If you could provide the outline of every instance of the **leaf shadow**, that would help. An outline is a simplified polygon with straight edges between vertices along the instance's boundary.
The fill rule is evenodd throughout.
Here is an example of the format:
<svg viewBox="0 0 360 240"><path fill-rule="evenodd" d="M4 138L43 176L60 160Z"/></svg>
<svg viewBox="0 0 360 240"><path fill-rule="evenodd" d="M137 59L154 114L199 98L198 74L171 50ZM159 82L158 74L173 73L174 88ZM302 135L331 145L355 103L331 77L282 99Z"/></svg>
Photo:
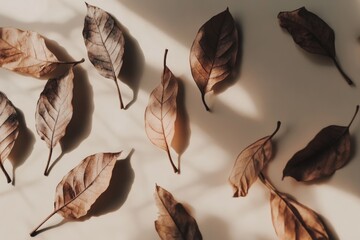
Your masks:
<svg viewBox="0 0 360 240"><path fill-rule="evenodd" d="M64 219L62 220L58 223L53 225L42 228L36 231L34 235L31 237L34 237L39 234L52 229L59 227L63 225L68 222L74 221L75 220Z"/></svg>
<svg viewBox="0 0 360 240"><path fill-rule="evenodd" d="M114 167L111 178L110 183L106 191L102 194L100 196L91 207L87 215L80 219L80 221L88 220L90 218L94 216L100 216L117 210L121 208L126 201L132 187L134 181L135 175L134 171L131 165L131 158L135 149L132 149L128 156L125 159L117 161Z"/></svg>
<svg viewBox="0 0 360 240"><path fill-rule="evenodd" d="M74 149L84 140L88 137L91 131L92 123L92 117L94 109L93 94L92 86L90 84L88 75L84 68L78 65L74 69L74 79L73 98L72 102L73 106L73 115L70 122L67 127L65 136L60 141L62 152L50 166L48 172L50 173L52 169L64 155ZM74 61L74 59L68 54L66 50L55 41L46 39L46 43L48 47L59 59L63 59L65 61ZM63 73L65 69L69 69L69 66L61 66L51 74L52 76Z"/></svg>
<svg viewBox="0 0 360 240"><path fill-rule="evenodd" d="M176 101L177 101L177 117L175 121L175 134L173 139L171 145L178 155L178 166L179 174L181 171L180 162L181 156L185 151L189 145L191 133L189 117L186 106L185 97L185 90L184 81L180 78L176 78L178 83L178 93Z"/></svg>
<svg viewBox="0 0 360 240"><path fill-rule="evenodd" d="M19 125L18 124L19 134L16 140L13 148L9 156L9 159L13 167L12 173L13 173L12 185L15 186L16 181L16 177L15 173L17 168L21 166L24 163L31 153L33 149L35 142L35 137L31 130L27 127L25 118L23 112L19 109L15 107L17 113Z"/></svg>
<svg viewBox="0 0 360 240"><path fill-rule="evenodd" d="M207 215L206 217L199 220L199 222L198 220L200 232L202 228L206 228L206 232L202 232L204 240L205 239L214 239L231 240L231 237L229 233L229 226L227 222L225 220L213 215ZM204 236L204 233L206 233L206 236Z"/></svg>
<svg viewBox="0 0 360 240"><path fill-rule="evenodd" d="M320 218L324 224L326 231L327 232L329 236L329 240L338 240L340 239L335 230L334 226L324 217L320 214L317 214L321 217Z"/></svg>
<svg viewBox="0 0 360 240"><path fill-rule="evenodd" d="M136 101L138 94L140 86L140 81L142 77L144 70L145 58L142 50L138 42L130 33L128 29L124 26L114 17L116 23L119 27L123 33L125 42L124 51L123 61L123 65L120 71L118 78L124 83L129 86L133 93L133 97L131 101L125 105L125 109L127 109Z"/></svg>

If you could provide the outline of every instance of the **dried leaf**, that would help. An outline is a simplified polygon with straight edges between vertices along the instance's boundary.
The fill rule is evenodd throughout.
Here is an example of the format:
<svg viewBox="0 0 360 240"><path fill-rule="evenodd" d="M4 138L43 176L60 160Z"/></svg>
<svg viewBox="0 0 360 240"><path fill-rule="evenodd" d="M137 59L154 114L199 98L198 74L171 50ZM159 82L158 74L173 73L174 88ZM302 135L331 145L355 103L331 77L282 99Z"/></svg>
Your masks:
<svg viewBox="0 0 360 240"><path fill-rule="evenodd" d="M235 23L228 9L213 17L204 24L199 30L193 43L190 54L190 62L192 75L197 85L200 90L205 107L209 112L209 108L205 101L205 94L213 90L213 87L218 83L226 79L231 73L236 61L238 46L238 35Z"/></svg>
<svg viewBox="0 0 360 240"><path fill-rule="evenodd" d="M276 134L280 127L281 123L277 122L277 127L274 132L270 135L260 139L244 149L238 156L236 160L229 178L229 181L235 191L233 197L246 196L250 187L257 179L259 174L263 169L266 164L271 160L272 156L272 145L271 138Z"/></svg>
<svg viewBox="0 0 360 240"><path fill-rule="evenodd" d="M35 116L36 120L36 129L41 139L45 141L50 149L47 164L44 173L46 176L49 174L48 169L50 162L53 149L65 134L66 128L72 118L73 110L72 100L73 98L73 80L74 76L73 72L73 68L70 68L68 72L57 78L49 79L45 86L43 91L40 95L38 102Z"/></svg>
<svg viewBox="0 0 360 240"><path fill-rule="evenodd" d="M45 220L30 233L31 237L37 235L37 230L50 218L57 213L58 213L67 219L77 219L86 215L92 205L103 192L108 188L112 174L116 161L120 156L121 152L116 153L98 153L87 157L77 166L68 173L57 186L55 195L54 210Z"/></svg>
<svg viewBox="0 0 360 240"><path fill-rule="evenodd" d="M74 64L74 62L60 62L52 52L47 49L44 38L38 33L30 31L25 31L14 28L0 28L0 66L9 70L39 78L51 72L60 64Z"/></svg>
<svg viewBox="0 0 360 240"><path fill-rule="evenodd" d="M333 29L319 17L313 13L306 10L305 7L303 7L293 11L284 12L280 12L278 15L279 22L281 27L286 29L292 36L294 41L302 48L307 51L314 54L318 54L326 56L332 59L334 63L342 75L349 85L354 85L353 81L349 77L342 69L339 64L336 57L335 46L335 35Z"/></svg>
<svg viewBox="0 0 360 240"><path fill-rule="evenodd" d="M148 137L153 144L167 152L170 161L175 173L180 170L175 166L171 157L170 151L170 147L175 133L175 123L177 116L177 102L178 84L177 80L173 74L170 70L166 65L167 50L166 49L164 59L164 69L162 77L161 84L152 91L149 98L149 102L147 107L145 111L145 129Z"/></svg>
<svg viewBox="0 0 360 240"><path fill-rule="evenodd" d="M162 240L201 240L202 236L195 219L187 212L183 205L175 200L171 193L167 191L159 186L156 186L155 200L159 210L159 214L158 218L155 222L155 228L159 235Z"/></svg>
<svg viewBox="0 0 360 240"><path fill-rule="evenodd" d="M0 167L6 177L8 183L10 183L11 179L4 167L3 162L7 159L14 145L19 132L18 126L19 126L18 118L16 110L11 101L7 97L4 93L0 92Z"/></svg>
<svg viewBox="0 0 360 240"><path fill-rule="evenodd" d="M88 53L89 59L99 73L101 75L106 78L114 80L117 88L121 107L122 110L124 107L118 82L117 81L117 77L119 74L123 63L124 47L125 42L123 34L113 17L105 11L99 8L86 3L87 9L87 15L84 22L83 36Z"/></svg>
<svg viewBox="0 0 360 240"><path fill-rule="evenodd" d="M349 129L359 109L357 105L356 111L348 126L339 126L333 125L323 128L308 144L305 148L297 152L287 163L283 171L283 177L290 176L294 178L298 181L309 181L316 180L330 176L338 169L342 168L350 159L350 136Z"/></svg>

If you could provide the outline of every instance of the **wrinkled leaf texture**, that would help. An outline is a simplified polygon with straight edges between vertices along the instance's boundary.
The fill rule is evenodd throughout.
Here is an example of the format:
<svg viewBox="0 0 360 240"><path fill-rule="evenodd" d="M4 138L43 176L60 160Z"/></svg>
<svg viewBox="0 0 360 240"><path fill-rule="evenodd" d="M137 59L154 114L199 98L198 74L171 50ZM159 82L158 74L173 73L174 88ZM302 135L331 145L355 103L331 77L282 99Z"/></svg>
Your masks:
<svg viewBox="0 0 360 240"><path fill-rule="evenodd" d="M48 159L44 174L48 176L48 169L53 149L64 135L66 134L66 129L73 115L73 107L72 103L73 95L73 79L74 77L73 68L70 68L67 73L57 78L53 78L48 80L42 92L38 101L35 115L36 121L36 129L38 134L46 143L50 150Z"/></svg>
<svg viewBox="0 0 360 240"><path fill-rule="evenodd" d="M86 3L87 9L87 15L85 18L83 32L83 36L87 50L89 59L99 73L101 75L106 78L114 80L116 85L119 97L121 110L124 107L118 82L117 83L117 78L120 72L123 62L125 40L122 32L115 20L109 13L95 6Z"/></svg>
<svg viewBox="0 0 360 240"><path fill-rule="evenodd" d="M74 64L74 62L65 62L59 61L53 53L46 46L44 37L35 32L22 30L14 28L4 27L6 28L0 28L0 66L9 70L39 78L50 73L60 64Z"/></svg>
<svg viewBox="0 0 360 240"><path fill-rule="evenodd" d="M122 152L118 152L116 153L99 153L86 157L79 165L74 168L66 175L63 178L56 188L54 206L54 210L34 231L29 234L34 237L37 233L37 229L43 225L50 217L57 213L67 219L77 219L87 214L90 208L104 191L108 188L114 167Z"/></svg>
<svg viewBox="0 0 360 240"><path fill-rule="evenodd" d="M175 133L175 123L177 116L177 105L178 83L176 78L171 71L166 65L167 50L165 50L164 61L164 68L161 83L151 92L148 105L145 111L145 129L148 137L153 144L162 149L166 151L171 164L173 168L175 173L180 172L173 162L170 151L171 144L173 140Z"/></svg>
<svg viewBox="0 0 360 240"><path fill-rule="evenodd" d="M231 73L236 62L236 60L238 49L238 35L236 26L232 16L227 8L226 10L216 15L206 22L199 30L192 45L190 53L190 63L192 76L198 87L201 93L203 104L208 111L210 110L205 101L205 94L213 90L213 87L220 82L226 80Z"/></svg>
<svg viewBox="0 0 360 240"><path fill-rule="evenodd" d="M234 190L234 197L246 196L250 187L257 179L259 174L263 169L267 163L271 160L272 156L272 137L276 134L280 127L281 123L278 121L276 129L271 135L264 137L258 140L247 147L239 154L236 160L230 175L229 181L232 186Z"/></svg>
<svg viewBox="0 0 360 240"><path fill-rule="evenodd" d="M4 93L0 92L0 166L5 175L8 183L10 183L11 179L4 167L3 162L7 159L14 145L16 140L19 133L19 129L18 128L19 124L16 110L14 106Z"/></svg>
<svg viewBox="0 0 360 240"><path fill-rule="evenodd" d="M278 15L279 22L281 27L286 29L290 34L295 42L302 48L307 51L314 54L318 54L326 56L332 59L334 63L342 75L349 85L354 85L354 82L350 78L343 70L340 66L338 62L336 57L335 46L335 34L332 28L325 22L319 17L313 13L309 11L304 7L291 11L280 12Z"/></svg>
<svg viewBox="0 0 360 240"><path fill-rule="evenodd" d="M298 181L307 181L318 180L332 175L336 170L341 168L348 163L350 159L351 143L349 129L359 109L358 105L353 117L348 126L339 126L333 125L323 128L308 144L305 148L297 152L287 163L283 171L283 177L290 176L294 178Z"/></svg>
<svg viewBox="0 0 360 240"><path fill-rule="evenodd" d="M155 222L155 228L159 235L162 240L201 240L202 236L195 219L187 212L183 205L175 200L171 193L164 189L156 185L155 200L159 210L159 214L158 218Z"/></svg>

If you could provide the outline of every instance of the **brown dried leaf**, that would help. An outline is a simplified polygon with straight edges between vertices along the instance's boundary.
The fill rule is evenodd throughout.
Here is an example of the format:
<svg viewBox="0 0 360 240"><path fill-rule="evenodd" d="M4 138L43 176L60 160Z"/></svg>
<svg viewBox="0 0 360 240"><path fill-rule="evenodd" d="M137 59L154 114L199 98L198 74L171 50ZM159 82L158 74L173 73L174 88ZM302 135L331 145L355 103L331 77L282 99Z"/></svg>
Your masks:
<svg viewBox="0 0 360 240"><path fill-rule="evenodd" d="M170 161L175 173L180 170L175 166L171 157L170 150L170 146L172 142L175 132L175 123L177 116L177 102L178 84L177 80L173 74L170 70L166 65L167 49L164 56L164 69L162 77L161 84L152 91L149 98L149 102L147 107L145 111L145 129L148 137L153 144L167 152Z"/></svg>
<svg viewBox="0 0 360 240"><path fill-rule="evenodd" d="M30 31L25 31L14 28L0 28L0 66L9 70L39 78L51 72L60 64L74 64L74 62L60 62L52 52L48 50L43 37L38 33Z"/></svg>
<svg viewBox="0 0 360 240"><path fill-rule="evenodd" d="M279 22L281 27L286 29L292 36L294 41L302 48L307 51L314 54L318 54L326 56L332 59L334 63L342 75L349 85L354 85L353 81L349 77L342 69L339 64L336 57L335 46L335 35L333 29L325 22L319 17L313 13L306 10L304 6L296 10L285 12L280 12L278 15Z"/></svg>
<svg viewBox="0 0 360 240"><path fill-rule="evenodd" d="M122 110L124 107L119 86L117 79L121 69L123 61L124 47L125 42L123 34L113 17L105 11L95 6L86 3L87 9L87 15L85 18L83 32L83 36L88 53L89 59L99 73L101 75L106 78L114 80L117 88L121 107Z"/></svg>
<svg viewBox="0 0 360 240"><path fill-rule="evenodd" d="M43 91L40 95L38 102L35 116L37 133L47 144L50 150L48 159L44 174L46 176L49 174L48 169L53 149L65 134L66 128L72 118L73 110L72 100L73 98L73 80L74 76L73 72L73 68L70 68L68 72L57 78L49 79L45 86Z"/></svg>
<svg viewBox="0 0 360 240"><path fill-rule="evenodd" d="M250 187L257 179L259 174L263 169L266 164L271 160L272 156L272 145L271 138L276 134L280 127L281 123L282 122L278 122L275 131L270 135L260 139L244 149L238 156L236 160L230 175L229 181L235 191L233 197L246 196Z"/></svg>
<svg viewBox="0 0 360 240"><path fill-rule="evenodd" d="M192 75L197 85L200 90L205 107L209 112L209 108L205 101L205 94L213 90L213 87L218 83L226 79L231 73L236 61L238 46L238 35L235 23L230 13L228 7L226 10L213 17L204 24L199 30L193 43L190 54L190 62Z"/></svg>
<svg viewBox="0 0 360 240"><path fill-rule="evenodd" d="M283 177L290 176L294 178L298 181L309 181L316 180L327 177L333 174L336 170L341 168L349 162L350 158L350 136L349 129L359 109L357 105L356 111L348 126L339 126L333 125L323 128L308 144L305 148L297 152L287 163L283 171Z"/></svg>
<svg viewBox="0 0 360 240"><path fill-rule="evenodd" d="M4 173L9 184L11 181L10 177L4 167L3 163L9 155L14 145L19 132L18 128L19 124L16 110L11 101L7 97L4 93L0 92L0 168Z"/></svg>
<svg viewBox="0 0 360 240"><path fill-rule="evenodd" d="M195 219L187 212L183 205L175 200L171 193L167 191L159 186L156 186L155 199L157 205L159 210L159 214L158 218L155 222L155 228L159 235L162 240L201 240L202 236Z"/></svg>
<svg viewBox="0 0 360 240"><path fill-rule="evenodd" d="M57 186L55 195L54 210L43 222L30 233L31 237L37 235L37 230L50 218L57 213L58 213L67 219L77 219L86 215L92 205L103 192L108 188L112 174L116 161L120 156L121 152L116 153L98 153L87 157L77 166L68 173Z"/></svg>

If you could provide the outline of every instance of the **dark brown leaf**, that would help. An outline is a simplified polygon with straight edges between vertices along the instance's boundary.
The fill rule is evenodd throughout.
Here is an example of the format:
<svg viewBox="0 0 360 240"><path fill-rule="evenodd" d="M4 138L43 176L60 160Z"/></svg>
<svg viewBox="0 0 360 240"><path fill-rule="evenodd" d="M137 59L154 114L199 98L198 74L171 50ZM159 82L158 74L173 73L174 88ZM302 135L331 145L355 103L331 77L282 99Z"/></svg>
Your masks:
<svg viewBox="0 0 360 240"><path fill-rule="evenodd" d="M170 151L170 147L175 133L175 123L177 116L177 103L178 83L172 72L170 70L166 65L167 50L166 49L164 59L164 69L161 82L159 86L154 89L150 95L148 105L145 111L145 129L148 137L153 144L166 151L168 155L170 161L175 173L180 170L175 166L171 157Z"/></svg>
<svg viewBox="0 0 360 240"><path fill-rule="evenodd" d="M16 110L11 101L7 97L7 96L0 91L0 168L4 173L9 184L11 181L10 177L4 167L3 163L9 155L14 145L19 132L18 128L19 124Z"/></svg>
<svg viewBox="0 0 360 240"><path fill-rule="evenodd" d="M88 53L88 57L99 73L101 75L106 78L114 80L117 88L121 107L122 110L124 107L119 86L117 79L121 69L123 61L124 47L125 42L123 34L113 17L105 11L99 8L86 3L87 9L87 15L85 19L83 31L83 36Z"/></svg>
<svg viewBox="0 0 360 240"><path fill-rule="evenodd" d="M331 58L342 75L349 85L354 85L354 83L342 69L339 64L336 57L335 46L335 35L333 29L319 17L313 13L306 10L305 7L303 7L293 11L281 12L278 15L279 22L281 27L286 29L292 36L295 42L302 48L311 53L323 55Z"/></svg>
<svg viewBox="0 0 360 240"><path fill-rule="evenodd" d="M232 186L234 190L234 197L246 196L250 187L257 179L259 174L263 169L266 164L271 160L272 156L272 145L271 138L276 134L280 127L281 123L278 121L276 130L270 135L260 139L244 149L238 156L236 160L230 175L229 181Z"/></svg>
<svg viewBox="0 0 360 240"><path fill-rule="evenodd" d="M60 64L74 64L74 62L60 62L52 52L47 49L44 38L38 33L30 31L25 31L14 28L0 28L0 66L9 70L39 78L51 72Z"/></svg>
<svg viewBox="0 0 360 240"><path fill-rule="evenodd" d="M183 205L175 200L172 194L167 191L159 186L156 186L155 199L157 205L159 210L159 214L158 218L155 222L155 228L159 235L162 240L202 240L202 236L195 219L187 212Z"/></svg>
<svg viewBox="0 0 360 240"><path fill-rule="evenodd" d="M323 128L308 144L305 148L297 152L287 163L283 171L283 177L290 176L294 178L298 181L309 181L316 180L330 176L338 169L342 168L350 159L350 136L349 129L360 107L356 106L356 111L348 126L339 126L333 125Z"/></svg>
<svg viewBox="0 0 360 240"><path fill-rule="evenodd" d="M261 172L259 176L260 179L270 191L270 200L272 221L277 235L280 240L328 240L329 238L327 230L318 214L311 209L294 200L294 199L287 195L278 191L264 176Z"/></svg>
<svg viewBox="0 0 360 240"><path fill-rule="evenodd" d="M37 233L37 229L41 227L47 220L57 213L58 213L67 219L77 219L86 215L92 205L97 199L108 187L116 161L120 157L121 152L116 153L98 153L87 157L77 166L68 173L57 186L55 195L54 210L43 222L29 234L34 237Z"/></svg>
<svg viewBox="0 0 360 240"><path fill-rule="evenodd" d="M231 73L236 61L238 46L238 35L235 23L228 9L213 17L204 24L199 30L193 43L190 54L190 62L192 75L201 93L203 103L208 111L210 110L205 101L205 94L213 90L213 87L218 83L226 79Z"/></svg>

